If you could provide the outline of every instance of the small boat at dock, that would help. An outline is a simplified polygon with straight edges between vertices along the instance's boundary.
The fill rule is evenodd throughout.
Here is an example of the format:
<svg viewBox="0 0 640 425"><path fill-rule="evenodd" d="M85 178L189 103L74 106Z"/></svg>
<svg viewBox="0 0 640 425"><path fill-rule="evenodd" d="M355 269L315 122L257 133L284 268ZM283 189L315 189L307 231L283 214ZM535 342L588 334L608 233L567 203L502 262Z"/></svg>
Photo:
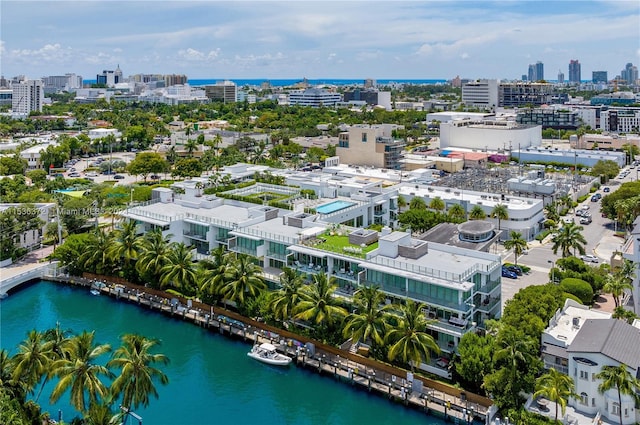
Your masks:
<svg viewBox="0 0 640 425"><path fill-rule="evenodd" d="M254 345L250 352L247 353L248 356L257 360L264 363L272 365L281 366L287 366L291 363L292 359L286 355L278 353L276 347L269 343L263 343Z"/></svg>
<svg viewBox="0 0 640 425"><path fill-rule="evenodd" d="M97 289L91 289L90 292L92 295L96 296L100 295L100 291Z"/></svg>

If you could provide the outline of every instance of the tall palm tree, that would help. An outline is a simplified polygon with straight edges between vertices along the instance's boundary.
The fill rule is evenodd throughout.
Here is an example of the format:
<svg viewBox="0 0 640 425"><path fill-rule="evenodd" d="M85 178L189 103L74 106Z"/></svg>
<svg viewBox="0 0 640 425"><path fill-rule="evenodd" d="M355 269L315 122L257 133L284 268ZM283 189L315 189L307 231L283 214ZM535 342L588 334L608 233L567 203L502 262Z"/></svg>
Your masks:
<svg viewBox="0 0 640 425"><path fill-rule="evenodd" d="M197 150L198 149L198 145L196 140L194 139L188 139L186 143L185 144L185 150L189 153L189 157L193 157L193 152Z"/></svg>
<svg viewBox="0 0 640 425"><path fill-rule="evenodd" d="M140 251L138 259L136 263L136 270L143 275L149 273L155 282L159 281L162 268L168 263L171 250L170 240L172 236L171 234L164 236L160 228L157 228L145 234L140 245Z"/></svg>
<svg viewBox="0 0 640 425"><path fill-rule="evenodd" d="M384 304L385 296L377 286L367 286L358 289L354 295L353 301L357 310L349 315L346 319L346 323L343 329L343 336L350 338L354 344L360 341L366 341L371 340L373 344L379 345L383 345L386 331L386 327L387 313L384 307L380 307Z"/></svg>
<svg viewBox="0 0 640 425"><path fill-rule="evenodd" d="M285 321L289 320L295 307L301 299L301 290L304 285L304 280L301 274L289 267L285 267L280 277L280 289L276 291L270 301L270 308L273 313L275 318Z"/></svg>
<svg viewBox="0 0 640 425"><path fill-rule="evenodd" d="M45 341L45 352L49 358L51 366L56 361L65 358L67 355L67 348L72 334L70 330L63 330L59 322L57 322L55 327L44 332L43 337ZM53 367L49 367L35 400L37 403L45 385L49 380L49 379L55 375L55 370Z"/></svg>
<svg viewBox="0 0 640 425"><path fill-rule="evenodd" d="M563 416L564 415L569 397L575 397L575 387L573 379L569 376L564 374L553 368L550 368L548 372L541 376L536 381L535 391L533 395L533 399L542 396L555 403L555 420L557 423L558 415L558 405L560 405Z"/></svg>
<svg viewBox="0 0 640 425"><path fill-rule="evenodd" d="M415 196L410 200L409 207L411 209L426 209L426 205L425 200L419 197Z"/></svg>
<svg viewBox="0 0 640 425"><path fill-rule="evenodd" d="M399 194L397 199L397 203L399 211L402 212L402 210L406 207L407 203L405 198L403 195Z"/></svg>
<svg viewBox="0 0 640 425"><path fill-rule="evenodd" d="M501 229L501 221L509 219L508 208L506 205L500 203L495 205L490 214L491 218L496 218L498 221L498 231L502 230Z"/></svg>
<svg viewBox="0 0 640 425"><path fill-rule="evenodd" d="M89 237L84 251L79 258L80 265L85 269L94 271L99 274L103 274L110 269L111 259L110 251L112 246L112 241L110 235L103 230L99 229L92 233Z"/></svg>
<svg viewBox="0 0 640 425"><path fill-rule="evenodd" d="M138 257L142 242L142 239L137 234L137 225L135 220L128 220L123 222L121 228L114 232L110 249L108 251L111 257L115 261L119 261L123 260L125 265L125 271L129 267L131 261L135 261Z"/></svg>
<svg viewBox="0 0 640 425"><path fill-rule="evenodd" d="M230 255L226 251L224 246L220 245L210 253L211 259L199 261L197 274L199 287L198 292L201 299L203 295L216 296L220 295L221 290L225 282L224 276L226 270L230 263Z"/></svg>
<svg viewBox="0 0 640 425"><path fill-rule="evenodd" d="M621 301L620 299L623 294L625 290L632 290L632 285L626 279L621 276L617 274L607 274L605 277L605 282L603 288L602 288L605 293L609 293L614 297L615 308L621 305Z"/></svg>
<svg viewBox="0 0 640 425"><path fill-rule="evenodd" d="M13 381L19 381L23 383L28 392L32 392L37 384L47 372L51 365L51 360L48 352L49 348L45 345L44 334L39 332L34 329L29 332L26 340L21 343L18 348L18 353L12 358L13 366L13 372L12 377Z"/></svg>
<svg viewBox="0 0 640 425"><path fill-rule="evenodd" d="M167 262L160 270L161 277L159 282L163 288L168 285L180 289L192 290L197 287L196 282L197 282L196 267L194 263L191 248L183 243L173 244L167 258Z"/></svg>
<svg viewBox="0 0 640 425"><path fill-rule="evenodd" d="M244 305L246 297L255 298L267 287L261 276L261 271L260 267L253 263L250 256L243 254L238 254L225 271L225 279L226 283L222 289L222 293L226 299L236 302L239 305Z"/></svg>
<svg viewBox="0 0 640 425"><path fill-rule="evenodd" d="M449 208L447 212L448 216L452 218L457 220L459 219L461 220L466 219L466 212L463 206L459 204L455 203L457 204L454 204Z"/></svg>
<svg viewBox="0 0 640 425"><path fill-rule="evenodd" d="M12 357L9 356L9 352L5 349L0 349L0 388L4 390L6 394L15 399L22 401L24 401L27 390L25 383L22 381L17 381L13 379L13 374L15 363Z"/></svg>
<svg viewBox="0 0 640 425"><path fill-rule="evenodd" d="M505 366L512 385L517 382L518 371L527 370L533 362L532 350L534 346L534 342L531 338L516 330L508 330L504 329L498 334L497 345L498 349L494 352L494 362ZM512 394L513 399L512 402L514 406L518 405L519 393Z"/></svg>
<svg viewBox="0 0 640 425"><path fill-rule="evenodd" d="M440 349L433 337L426 332L429 322L426 318L423 312L425 305L421 303L417 303L411 300L407 300L405 304L401 306L396 318L398 322L396 326L390 328L385 337L385 341L390 343L388 354L388 359L392 361L399 357L404 362L410 364L412 372L417 364L423 362L428 363L432 352L436 354L440 354Z"/></svg>
<svg viewBox="0 0 640 425"><path fill-rule="evenodd" d="M614 366L606 365L602 367L601 372L596 375L597 378L603 380L598 387L598 391L602 394L611 389L616 389L618 396L618 401L620 409L622 409L622 395L630 395L637 399L636 391L640 391L640 381L631 374L625 364L621 364L618 366ZM622 411L619 413L620 425L622 425Z"/></svg>
<svg viewBox="0 0 640 425"><path fill-rule="evenodd" d="M544 207L545 214L547 219L552 220L556 223L558 221L560 217L558 211L558 205L557 201L552 201Z"/></svg>
<svg viewBox="0 0 640 425"><path fill-rule="evenodd" d="M486 214L482 208L478 205L474 205L474 206L469 213L469 219L472 220L482 220L486 218Z"/></svg>
<svg viewBox="0 0 640 425"><path fill-rule="evenodd" d="M429 208L438 211L443 211L446 207L444 202L440 197L436 197L431 200L429 204Z"/></svg>
<svg viewBox="0 0 640 425"><path fill-rule="evenodd" d="M134 409L141 405L147 407L149 403L149 394L157 398L158 394L154 384L156 378L163 386L169 383L168 377L159 369L152 365L157 364L169 364L169 359L163 354L154 354L150 351L160 344L159 340L151 339L135 334L127 334L122 337L122 346L115 350L111 360L107 363L107 367L112 367L120 370L120 374L116 377L111 386L112 393L116 397L122 396L122 406L128 410L132 408Z"/></svg>
<svg viewBox="0 0 640 425"><path fill-rule="evenodd" d="M301 300L294 309L294 317L313 322L318 325L324 326L331 328L343 319L347 315L347 311L339 305L338 301L333 295L337 288L336 280L334 276L328 277L327 273L318 273L313 275L312 282L301 289Z"/></svg>
<svg viewBox="0 0 640 425"><path fill-rule="evenodd" d="M528 246L527 241L522 238L522 234L515 231L510 231L510 239L504 242L504 246L506 250L513 249L514 253L515 261L516 266L517 265L519 256L520 256L524 253Z"/></svg>
<svg viewBox="0 0 640 425"><path fill-rule="evenodd" d="M71 392L71 404L80 412L86 412L88 407L85 397L87 393L89 397L89 405L97 403L99 399L104 399L108 394L108 389L101 380L101 375L112 379L113 375L105 366L96 363L96 359L111 350L110 344L94 345L94 332L85 331L70 340L68 349L69 357L58 360L53 365L59 380L50 397L52 403L56 403L68 388Z"/></svg>
<svg viewBox="0 0 640 425"><path fill-rule="evenodd" d="M581 254L585 254L585 245L588 243L582 234L583 227L570 222L565 224L552 239L553 244L552 249L554 254L557 254L557 251L560 250L563 258L571 255L571 250L575 253L576 249Z"/></svg>

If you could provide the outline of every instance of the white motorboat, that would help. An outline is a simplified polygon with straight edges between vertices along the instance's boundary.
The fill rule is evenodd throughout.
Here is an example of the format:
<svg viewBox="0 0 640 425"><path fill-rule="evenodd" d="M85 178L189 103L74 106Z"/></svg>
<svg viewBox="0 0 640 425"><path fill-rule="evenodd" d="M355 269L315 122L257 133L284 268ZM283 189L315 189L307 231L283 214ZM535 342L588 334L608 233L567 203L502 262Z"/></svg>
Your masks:
<svg viewBox="0 0 640 425"><path fill-rule="evenodd" d="M97 289L92 289L91 288L90 293L95 296L99 296L100 295L100 291Z"/></svg>
<svg viewBox="0 0 640 425"><path fill-rule="evenodd" d="M291 363L292 359L286 355L278 353L275 346L269 343L263 343L259 345L254 345L250 352L247 353L248 356L253 358L261 362L272 365L283 366L287 366Z"/></svg>

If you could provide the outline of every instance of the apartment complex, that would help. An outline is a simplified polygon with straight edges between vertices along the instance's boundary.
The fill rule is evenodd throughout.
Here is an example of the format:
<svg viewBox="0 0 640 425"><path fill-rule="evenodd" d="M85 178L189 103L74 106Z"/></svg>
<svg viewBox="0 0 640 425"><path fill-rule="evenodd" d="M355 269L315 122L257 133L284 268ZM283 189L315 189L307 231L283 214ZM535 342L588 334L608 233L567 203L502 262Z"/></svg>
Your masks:
<svg viewBox="0 0 640 425"><path fill-rule="evenodd" d="M379 105L385 107L385 109L390 110L392 106L391 101L391 92L385 91L379 91L374 88L364 89L366 90L357 89L343 92L344 102L356 102L360 101L364 102L368 105L374 106Z"/></svg>
<svg viewBox="0 0 640 425"><path fill-rule="evenodd" d="M553 85L546 83L518 82L500 83L498 87L498 107L539 106L551 103L553 92Z"/></svg>
<svg viewBox="0 0 640 425"><path fill-rule="evenodd" d="M612 109L603 110L600 114L600 129L611 132L622 133L630 133L632 132L637 133L640 129L640 108L610 108Z"/></svg>
<svg viewBox="0 0 640 425"><path fill-rule="evenodd" d="M516 122L520 124L539 125L544 129L550 128L555 129L574 130L578 128L580 124L577 113L566 109L544 108L531 108L529 109L518 110L516 117Z"/></svg>
<svg viewBox="0 0 640 425"><path fill-rule="evenodd" d="M581 82L581 65L579 61L577 60L571 60L569 64L569 69L568 67L569 72L568 76L569 80L569 83L580 84Z"/></svg>
<svg viewBox="0 0 640 425"><path fill-rule="evenodd" d="M401 162L403 150L406 145L405 140L400 140L393 137L392 131L402 127L394 124L383 124L379 125L356 125L352 126L346 131L339 134L338 146L336 149L336 155L340 157L340 162L362 166L369 166L396 170L401 168Z"/></svg>
<svg viewBox="0 0 640 425"><path fill-rule="evenodd" d="M528 69L527 80L530 82L534 82L542 80L544 80L544 66L542 62L539 61L535 64L530 64Z"/></svg>
<svg viewBox="0 0 640 425"><path fill-rule="evenodd" d="M27 116L31 111L42 112L44 97L44 86L42 80L30 80L26 79L18 82L14 82L11 86L12 90L12 114L20 116Z"/></svg>
<svg viewBox="0 0 640 425"><path fill-rule="evenodd" d="M315 107L335 107L337 103L342 102L342 95L339 93L333 92L318 88L307 88L309 89L291 91L289 94L289 104L293 105Z"/></svg>

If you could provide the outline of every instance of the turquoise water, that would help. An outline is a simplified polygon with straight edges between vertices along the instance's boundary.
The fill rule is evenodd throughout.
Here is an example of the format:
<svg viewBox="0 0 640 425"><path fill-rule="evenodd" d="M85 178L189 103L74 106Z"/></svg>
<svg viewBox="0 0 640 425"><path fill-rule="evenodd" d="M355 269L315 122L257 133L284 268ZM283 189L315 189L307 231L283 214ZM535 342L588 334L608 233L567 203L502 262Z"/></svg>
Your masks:
<svg viewBox="0 0 640 425"><path fill-rule="evenodd" d="M329 203L318 206L315 208L317 212L323 214L327 214L335 212L344 209L353 205L356 203L345 201L334 201Z"/></svg>
<svg viewBox="0 0 640 425"><path fill-rule="evenodd" d="M171 359L171 364L163 369L170 379L170 385L158 386L159 400L152 400L148 408L136 410L145 425L160 424L283 424L347 424L351 425L368 424L445 424L440 420L415 410L407 409L386 399L352 387L326 376L295 367L280 369L261 364L247 357L249 343L233 340L183 321L104 296L92 297L87 289L64 286L48 282L41 282L24 288L0 302L0 347L9 349L13 355L17 346L31 329L44 330L52 328L58 320L64 329L70 329L77 333L87 330L96 330L95 340L100 343L110 343L114 349L119 345L119 335L136 332L163 341L160 350ZM48 397L54 384L46 386L39 402L56 420L60 408L66 421L77 414L68 404L68 397L53 405L48 404Z"/></svg>

